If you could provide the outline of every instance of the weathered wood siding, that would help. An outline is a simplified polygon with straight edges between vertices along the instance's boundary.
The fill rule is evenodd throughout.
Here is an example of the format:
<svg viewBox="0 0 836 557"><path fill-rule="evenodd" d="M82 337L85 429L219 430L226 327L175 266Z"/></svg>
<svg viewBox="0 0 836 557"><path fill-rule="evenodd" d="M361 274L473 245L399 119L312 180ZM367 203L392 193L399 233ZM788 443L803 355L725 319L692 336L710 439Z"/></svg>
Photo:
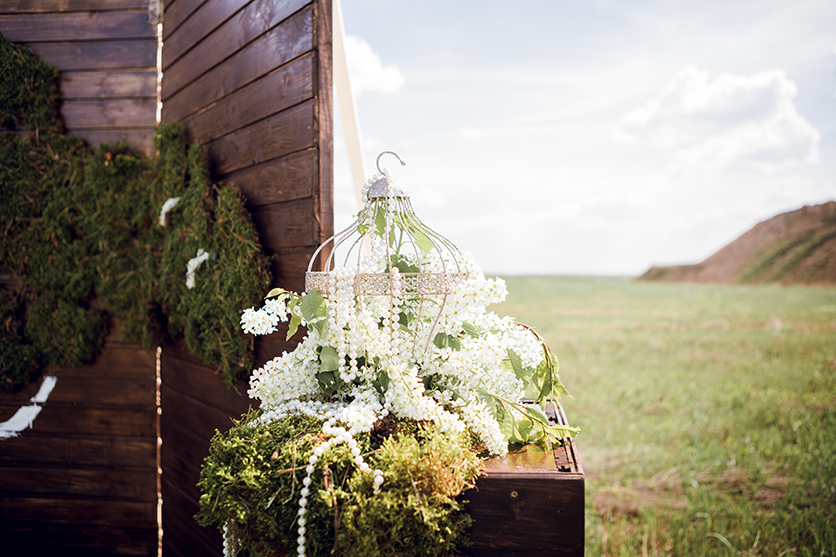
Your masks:
<svg viewBox="0 0 836 557"><path fill-rule="evenodd" d="M0 527L3 555L153 555L157 546L155 357L134 344L123 342L112 336L94 364L81 369L47 369L43 374L57 377L57 384L31 427L17 437L0 440ZM8 420L21 406L29 405L42 383L38 380L16 395L0 397L0 422Z"/></svg>
<svg viewBox="0 0 836 557"><path fill-rule="evenodd" d="M154 555L157 548L155 358L135 344L123 342L113 335L94 365L81 369L49 369L45 373L58 377L55 389L32 426L18 437L0 441L0 535L3 555ZM94 144L128 138L138 148L149 150L156 117L156 30L149 22L148 0L6 0L0 3L0 30L7 39L22 44L61 70L62 114L67 130ZM36 393L39 383L16 395L0 397L0 421L6 421Z"/></svg>
<svg viewBox="0 0 836 557"><path fill-rule="evenodd" d="M6 0L0 3L0 31L9 40L24 45L43 59L61 70L62 116L67 130L94 145L126 139L140 149L150 153L154 126L156 121L157 57L156 27L149 11L149 0Z"/></svg>
<svg viewBox="0 0 836 557"><path fill-rule="evenodd" d="M272 262L274 283L298 291L303 290L305 265L318 245L332 234L332 163L331 0L176 0L167 3L163 26L162 121L181 121L192 139L201 142L210 159L215 179L236 185L242 190L266 251L275 256ZM163 348L161 361L162 431L163 548L165 557L222 555L221 537L215 528L199 528L193 518L198 509L199 492L196 485L213 431L229 429L232 417L238 417L251 406L245 381L230 391L217 374L177 345ZM278 334L257 347L261 362L292 347L280 341Z"/></svg>

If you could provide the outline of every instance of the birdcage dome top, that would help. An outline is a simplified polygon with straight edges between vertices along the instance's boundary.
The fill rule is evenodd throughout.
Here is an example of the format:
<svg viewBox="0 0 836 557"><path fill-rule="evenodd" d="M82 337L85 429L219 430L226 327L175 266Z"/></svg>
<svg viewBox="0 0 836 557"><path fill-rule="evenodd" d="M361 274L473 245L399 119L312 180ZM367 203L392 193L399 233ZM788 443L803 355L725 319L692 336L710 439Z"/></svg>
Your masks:
<svg viewBox="0 0 836 557"><path fill-rule="evenodd" d="M353 286L355 295L372 295L383 296L392 294L392 273L398 274L398 289L413 295L444 295L452 293L466 280L467 275L461 264L461 254L454 244L422 222L413 209L409 195L401 183L385 168L381 169L379 163L381 156L392 153L401 164L405 164L394 152L384 151L378 158L378 172L367 181L362 192L364 206L353 223L324 242L311 258L306 275L306 291L316 288L324 295L328 295L330 273L340 267L353 270ZM318 259L321 263L319 269L315 269Z"/></svg>

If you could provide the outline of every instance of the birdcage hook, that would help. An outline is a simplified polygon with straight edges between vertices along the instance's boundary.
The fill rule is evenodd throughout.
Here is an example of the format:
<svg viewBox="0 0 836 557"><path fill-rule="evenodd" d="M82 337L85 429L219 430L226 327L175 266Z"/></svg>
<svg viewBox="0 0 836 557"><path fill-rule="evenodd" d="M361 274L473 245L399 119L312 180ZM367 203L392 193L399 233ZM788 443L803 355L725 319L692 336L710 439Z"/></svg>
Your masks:
<svg viewBox="0 0 836 557"><path fill-rule="evenodd" d="M384 173L380 166L379 162L382 156L386 154L390 154L396 157L402 166L405 166L406 164L395 152L391 151L384 151L379 154L376 160L376 165L379 173Z"/></svg>

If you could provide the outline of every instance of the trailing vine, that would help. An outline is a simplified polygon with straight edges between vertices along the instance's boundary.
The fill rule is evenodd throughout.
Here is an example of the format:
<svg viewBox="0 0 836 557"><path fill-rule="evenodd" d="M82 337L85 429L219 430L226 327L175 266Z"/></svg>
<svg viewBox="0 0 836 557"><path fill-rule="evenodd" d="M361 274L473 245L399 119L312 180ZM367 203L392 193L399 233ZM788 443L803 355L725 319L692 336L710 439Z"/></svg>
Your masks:
<svg viewBox="0 0 836 557"><path fill-rule="evenodd" d="M159 156L150 158L137 154L126 142L90 148L74 136L64 134L58 111L58 72L24 49L0 37L0 65L4 76L0 90L0 124L9 131L0 134L0 277L5 277L0 299L0 393L16 391L34 378L43 364L77 368L94 360L115 320L127 336L149 348L182 336L188 349L221 372L230 385L253 368L251 343L238 330L237 312L261 299L270 283L267 262L239 191L232 186L213 183L199 145L189 143L180 125L159 125L153 142ZM160 212L168 199L180 198L160 223ZM206 253L199 266L194 263L199 253Z"/></svg>

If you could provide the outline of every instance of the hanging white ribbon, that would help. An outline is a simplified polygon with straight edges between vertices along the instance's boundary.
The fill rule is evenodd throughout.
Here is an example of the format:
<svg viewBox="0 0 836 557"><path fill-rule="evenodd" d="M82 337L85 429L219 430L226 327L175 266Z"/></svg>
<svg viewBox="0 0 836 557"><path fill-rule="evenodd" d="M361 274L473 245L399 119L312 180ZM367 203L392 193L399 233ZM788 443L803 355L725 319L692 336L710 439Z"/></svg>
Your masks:
<svg viewBox="0 0 836 557"><path fill-rule="evenodd" d="M186 285L189 290L195 287L195 271L201 266L203 262L209 259L210 254L201 248L199 248L196 257L190 259L187 265L187 274Z"/></svg>

